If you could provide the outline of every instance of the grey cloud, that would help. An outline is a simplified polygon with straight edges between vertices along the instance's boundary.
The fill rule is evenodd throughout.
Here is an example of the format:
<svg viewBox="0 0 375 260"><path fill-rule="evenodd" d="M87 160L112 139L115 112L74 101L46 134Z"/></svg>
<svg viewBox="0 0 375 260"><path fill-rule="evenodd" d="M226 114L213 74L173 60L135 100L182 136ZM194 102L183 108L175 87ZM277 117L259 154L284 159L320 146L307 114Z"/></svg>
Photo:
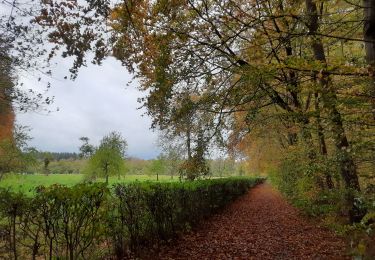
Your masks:
<svg viewBox="0 0 375 260"><path fill-rule="evenodd" d="M47 115L38 113L17 114L17 120L19 124L32 126L31 134L34 138L30 144L41 150L58 151L77 151L80 144L78 138L82 136L88 136L94 144L98 144L101 137L111 131L119 131L127 140L129 145L128 152L129 156L134 156L144 158L154 158L159 152L156 143L157 134L150 130L151 119L142 115L146 111L137 109L140 105L136 100L144 94L136 89L137 82L133 82L129 87L125 86L132 78L118 62L113 59L109 59L100 66L91 65L81 70L78 77L75 81L63 80L53 80L49 79L52 83L52 87L48 94L50 96L55 96L55 102L50 110L59 107L60 111L51 113ZM25 88L41 89L43 83L38 82L36 78L26 75L20 78L24 81ZM68 61L61 61L53 74L62 79L68 69Z"/></svg>

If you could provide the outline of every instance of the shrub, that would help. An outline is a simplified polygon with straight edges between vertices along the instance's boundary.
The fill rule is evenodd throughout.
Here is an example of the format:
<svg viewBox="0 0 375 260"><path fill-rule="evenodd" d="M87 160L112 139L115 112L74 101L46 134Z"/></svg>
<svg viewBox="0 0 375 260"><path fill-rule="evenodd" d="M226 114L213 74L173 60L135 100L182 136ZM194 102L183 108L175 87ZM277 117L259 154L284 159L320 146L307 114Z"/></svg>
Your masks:
<svg viewBox="0 0 375 260"><path fill-rule="evenodd" d="M15 194L7 190L2 190L0 195L2 199L0 202L1 218L1 223L6 223L2 230L6 234L8 238L4 240L5 251L9 257L16 259L20 255L30 255L34 259L41 254L50 259L53 257L69 259L76 259L86 254L94 242L100 235L100 223L102 219L102 205L106 198L108 189L104 185L96 184L88 185L80 184L72 188L57 185L47 188L39 187L35 197L31 198L21 193Z"/></svg>
<svg viewBox="0 0 375 260"><path fill-rule="evenodd" d="M80 184L69 188L65 186L55 185L47 188L39 187L34 197L29 197L21 193L15 193L4 189L0 190L0 248L0 257L16 259L29 256L33 259L39 258L90 259L109 257L114 255L119 259L136 255L142 248L168 240L199 222L203 218L208 216L263 180L246 178L228 178L226 179L202 180L193 182L169 183L147 183L117 184L110 190L105 184Z"/></svg>

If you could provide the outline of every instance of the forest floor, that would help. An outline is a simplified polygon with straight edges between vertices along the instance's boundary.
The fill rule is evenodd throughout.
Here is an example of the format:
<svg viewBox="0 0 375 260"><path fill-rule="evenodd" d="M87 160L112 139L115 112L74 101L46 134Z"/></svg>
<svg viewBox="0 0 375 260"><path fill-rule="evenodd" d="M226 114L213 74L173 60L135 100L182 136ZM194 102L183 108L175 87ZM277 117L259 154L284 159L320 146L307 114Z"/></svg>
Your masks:
<svg viewBox="0 0 375 260"><path fill-rule="evenodd" d="M192 231L167 245L162 247L152 255L151 259L289 259L350 259L346 254L346 244L344 240L325 228L320 227L313 221L305 217L282 197L280 193L267 184L262 184L250 190L247 194L236 200L230 205L217 214L204 221Z"/></svg>

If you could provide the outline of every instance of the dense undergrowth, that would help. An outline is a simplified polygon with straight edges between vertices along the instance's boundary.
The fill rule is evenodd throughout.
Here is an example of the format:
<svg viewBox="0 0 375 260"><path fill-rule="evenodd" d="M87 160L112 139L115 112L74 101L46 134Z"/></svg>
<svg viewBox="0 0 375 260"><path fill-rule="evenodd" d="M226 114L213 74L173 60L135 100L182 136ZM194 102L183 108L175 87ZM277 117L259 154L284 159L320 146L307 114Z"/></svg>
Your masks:
<svg viewBox="0 0 375 260"><path fill-rule="evenodd" d="M213 213L263 180L254 178L226 178L224 179L202 180L192 182L158 183L145 182L122 184L117 184L110 188L103 184L98 183L88 184L79 184L72 187L58 185L38 188L34 197L30 197L23 193L17 193L4 189L0 189L0 257L15 259L36 258L61 259L92 259L111 258L115 257L119 259L139 254L144 248L164 242L189 229L203 218Z"/></svg>
<svg viewBox="0 0 375 260"><path fill-rule="evenodd" d="M307 215L320 220L322 224L333 229L339 234L347 238L350 252L353 256L368 259L374 259L375 255L375 193L373 189L374 185L368 182L365 183L364 188L361 192L346 189L340 177L335 170L335 166L334 162L330 163L328 160L323 163L319 162L307 164L301 158L297 159L290 153L277 169L269 172L269 176L271 181L284 195L293 205L300 209ZM349 191L354 195L354 204L360 212L365 216L357 223L350 223L348 213L351 209L347 202L347 198ZM327 173L332 179L332 187L328 187L327 182Z"/></svg>

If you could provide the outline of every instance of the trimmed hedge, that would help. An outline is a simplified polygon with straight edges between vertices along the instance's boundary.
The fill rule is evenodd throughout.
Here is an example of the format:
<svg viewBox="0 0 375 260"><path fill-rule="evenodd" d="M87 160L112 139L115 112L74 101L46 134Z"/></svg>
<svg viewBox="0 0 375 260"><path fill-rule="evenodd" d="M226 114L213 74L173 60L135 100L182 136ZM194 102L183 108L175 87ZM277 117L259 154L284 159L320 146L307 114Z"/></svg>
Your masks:
<svg viewBox="0 0 375 260"><path fill-rule="evenodd" d="M33 258L93 259L104 258L114 256L119 259L137 255L141 249L171 239L179 233L189 229L203 218L208 216L247 191L251 187L263 181L262 179L242 178L219 179L177 183L159 183L143 182L127 184L117 184L110 189L102 183L86 184L80 184L69 188L58 184L47 188L41 187L37 189L35 197L29 197L21 193L15 193L4 189L0 190L0 257L15 259Z"/></svg>

